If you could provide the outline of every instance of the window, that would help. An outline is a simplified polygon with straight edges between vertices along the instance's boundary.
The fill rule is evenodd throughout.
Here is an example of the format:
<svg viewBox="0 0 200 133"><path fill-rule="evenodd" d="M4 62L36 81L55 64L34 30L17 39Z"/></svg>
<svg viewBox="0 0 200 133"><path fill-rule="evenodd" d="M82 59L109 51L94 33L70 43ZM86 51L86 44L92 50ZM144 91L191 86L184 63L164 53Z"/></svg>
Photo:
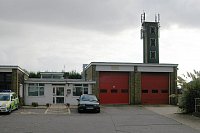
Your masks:
<svg viewBox="0 0 200 133"><path fill-rule="evenodd" d="M123 89L122 88L121 93L128 93L128 89Z"/></svg>
<svg viewBox="0 0 200 133"><path fill-rule="evenodd" d="M152 90L152 93L158 93L158 90Z"/></svg>
<svg viewBox="0 0 200 133"><path fill-rule="evenodd" d="M88 94L88 88L84 88L84 94Z"/></svg>
<svg viewBox="0 0 200 133"><path fill-rule="evenodd" d="M88 87L88 84L83 84L83 87Z"/></svg>
<svg viewBox="0 0 200 133"><path fill-rule="evenodd" d="M154 38L150 38L150 46L155 47L156 45L156 39Z"/></svg>
<svg viewBox="0 0 200 133"><path fill-rule="evenodd" d="M107 90L105 89L100 89L100 93L107 93Z"/></svg>
<svg viewBox="0 0 200 133"><path fill-rule="evenodd" d="M83 94L82 91L82 87L74 87L73 90L73 96L79 96Z"/></svg>
<svg viewBox="0 0 200 133"><path fill-rule="evenodd" d="M83 84L83 90L84 94L88 94L88 84Z"/></svg>
<svg viewBox="0 0 200 133"><path fill-rule="evenodd" d="M150 28L150 33L152 34L156 34L156 27L152 26Z"/></svg>
<svg viewBox="0 0 200 133"><path fill-rule="evenodd" d="M11 87L12 73L6 72L0 72L0 90L11 90L12 88Z"/></svg>
<svg viewBox="0 0 200 133"><path fill-rule="evenodd" d="M148 90L142 90L142 93L148 93Z"/></svg>
<svg viewBox="0 0 200 133"><path fill-rule="evenodd" d="M89 93L88 84L74 84L73 91L73 96L79 96L83 94L88 94Z"/></svg>
<svg viewBox="0 0 200 133"><path fill-rule="evenodd" d="M168 90L161 90L161 93L168 93Z"/></svg>
<svg viewBox="0 0 200 133"><path fill-rule="evenodd" d="M150 51L150 59L156 59L156 51Z"/></svg>
<svg viewBox="0 0 200 133"><path fill-rule="evenodd" d="M112 88L111 93L117 93L119 91L117 89L113 89Z"/></svg>
<svg viewBox="0 0 200 133"><path fill-rule="evenodd" d="M29 84L28 89L28 96L44 96L44 84L40 84L36 83L34 84Z"/></svg>
<svg viewBox="0 0 200 133"><path fill-rule="evenodd" d="M56 95L59 96L64 96L64 87L56 87Z"/></svg>

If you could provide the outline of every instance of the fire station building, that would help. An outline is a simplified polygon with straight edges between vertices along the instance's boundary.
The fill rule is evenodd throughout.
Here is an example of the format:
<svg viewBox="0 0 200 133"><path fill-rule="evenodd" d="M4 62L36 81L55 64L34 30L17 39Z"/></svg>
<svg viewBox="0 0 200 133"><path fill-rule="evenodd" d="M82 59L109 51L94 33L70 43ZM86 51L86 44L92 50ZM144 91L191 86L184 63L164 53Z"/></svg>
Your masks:
<svg viewBox="0 0 200 133"><path fill-rule="evenodd" d="M174 104L170 100L170 94L177 94L176 90L177 82L176 84L177 72L177 64L142 64L144 63L138 64L131 63L103 62L92 62L86 67L85 72L85 76L86 80L90 81L96 81L96 85L94 83L92 92L98 96L101 104Z"/></svg>
<svg viewBox="0 0 200 133"><path fill-rule="evenodd" d="M177 64L173 64L159 63L159 21L155 20L155 22L145 22L145 12L141 17L142 28L141 31L141 39L143 39L143 63L131 63L109 62L93 62L88 65L85 69L85 79L87 80L96 81L96 83L93 87L93 93L99 96L100 102L103 104L175 104L176 102L173 98L169 97L173 94L177 94L177 85L176 81L177 77Z"/></svg>

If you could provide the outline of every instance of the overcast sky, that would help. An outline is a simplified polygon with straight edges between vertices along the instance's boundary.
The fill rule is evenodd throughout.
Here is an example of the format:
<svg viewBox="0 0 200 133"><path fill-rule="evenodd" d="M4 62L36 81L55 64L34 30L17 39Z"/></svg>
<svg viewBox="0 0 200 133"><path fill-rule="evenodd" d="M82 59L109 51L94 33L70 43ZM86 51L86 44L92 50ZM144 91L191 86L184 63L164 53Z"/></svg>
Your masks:
<svg viewBox="0 0 200 133"><path fill-rule="evenodd" d="M141 26L140 19L140 15L145 11L147 21L154 21L155 14L159 13L161 17L160 40L160 63L168 63L179 64L179 75L194 69L199 70L200 62L199 58L200 44L200 0L0 0L0 65L17 65L29 71L68 71L75 70L80 72L82 69L82 64L87 64L91 62L120 62L143 63L143 43L140 37L140 30Z"/></svg>

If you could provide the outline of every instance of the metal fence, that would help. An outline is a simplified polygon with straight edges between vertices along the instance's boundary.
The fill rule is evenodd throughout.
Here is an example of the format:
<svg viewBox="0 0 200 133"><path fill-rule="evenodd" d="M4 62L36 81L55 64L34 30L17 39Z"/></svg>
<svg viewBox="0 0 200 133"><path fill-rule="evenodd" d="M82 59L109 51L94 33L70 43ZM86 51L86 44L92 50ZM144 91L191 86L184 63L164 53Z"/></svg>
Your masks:
<svg viewBox="0 0 200 133"><path fill-rule="evenodd" d="M199 112L200 114L200 98L195 98L195 112Z"/></svg>

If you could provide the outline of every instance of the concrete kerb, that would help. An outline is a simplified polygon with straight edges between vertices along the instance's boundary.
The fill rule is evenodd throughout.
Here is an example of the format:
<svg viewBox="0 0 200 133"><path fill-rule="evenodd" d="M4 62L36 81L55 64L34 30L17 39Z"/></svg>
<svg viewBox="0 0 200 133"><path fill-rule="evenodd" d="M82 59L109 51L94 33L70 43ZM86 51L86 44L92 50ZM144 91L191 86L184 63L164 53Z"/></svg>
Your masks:
<svg viewBox="0 0 200 133"><path fill-rule="evenodd" d="M34 107L30 105L31 106L26 105L28 106L22 106L19 108L24 109L47 109L49 107L45 106L40 106Z"/></svg>

